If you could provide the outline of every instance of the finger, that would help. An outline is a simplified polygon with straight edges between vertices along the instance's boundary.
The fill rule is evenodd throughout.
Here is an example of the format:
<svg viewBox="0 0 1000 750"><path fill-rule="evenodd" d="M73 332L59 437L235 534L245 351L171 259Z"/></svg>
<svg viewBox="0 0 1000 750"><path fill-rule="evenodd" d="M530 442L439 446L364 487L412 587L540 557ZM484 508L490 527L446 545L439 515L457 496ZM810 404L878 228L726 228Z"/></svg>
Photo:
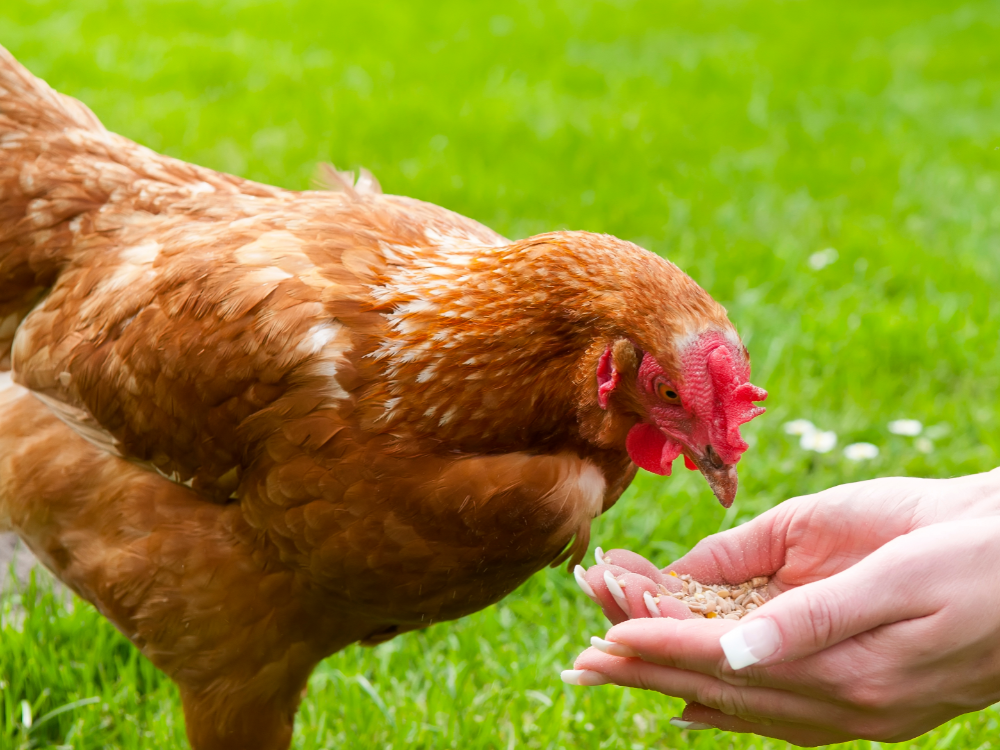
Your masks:
<svg viewBox="0 0 1000 750"><path fill-rule="evenodd" d="M785 563L787 550L797 547L805 548L818 562L825 559L822 575L827 576L839 572L897 537L912 532L916 526L937 522L914 512L914 505L920 493L914 482L925 483L930 480L912 480L897 478L885 478L830 488L814 495L792 498L743 525L706 538L687 554L675 562L670 568L704 583L739 583L756 576L774 575Z"/></svg>
<svg viewBox="0 0 1000 750"><path fill-rule="evenodd" d="M685 620L694 619L705 620L700 615L696 615L687 604L682 601L663 593L661 589L659 595L644 594L644 603L651 618L668 618L672 620Z"/></svg>
<svg viewBox="0 0 1000 750"><path fill-rule="evenodd" d="M583 577L595 600L601 607L604 614L612 623L624 622L630 618L631 612L625 599L624 591L616 579L628 573L625 569L609 565L595 565L585 572ZM655 585L651 580L649 585L655 589Z"/></svg>
<svg viewBox="0 0 1000 750"><path fill-rule="evenodd" d="M743 619L720 640L731 667L737 670L753 664L765 665L802 658L831 647L847 639L880 626L932 614L943 604L927 592L927 581L941 575L935 567L955 553L946 544L940 549L935 549L942 525L917 530L889 542L850 568L824 579L786 591Z"/></svg>
<svg viewBox="0 0 1000 750"><path fill-rule="evenodd" d="M713 728L724 731L752 734L787 741L799 746L808 747L845 742L857 737L834 730L827 730L799 725L771 721L762 717L743 717L731 716L712 708L696 703L688 703L681 716L682 721L698 725L708 725Z"/></svg>
<svg viewBox="0 0 1000 750"><path fill-rule="evenodd" d="M595 566L584 572L585 578L592 588L604 581L604 572L609 569L617 579L626 574L638 575L648 579L657 590L661 585L668 593L682 591L682 584L677 576L665 576L656 570L656 578L649 578L642 573L623 566L609 563Z"/></svg>
<svg viewBox="0 0 1000 750"><path fill-rule="evenodd" d="M606 653L635 656L646 662L711 676L738 686L750 685L791 691L820 699L827 699L829 686L822 679L817 686L802 669L801 663L776 665L769 667L752 666L737 672L729 665L720 642L722 637L739 626L738 622L721 619L707 619L691 615L687 619L672 615L667 619L634 619L615 624L593 645Z"/></svg>
<svg viewBox="0 0 1000 750"><path fill-rule="evenodd" d="M646 619L629 620L615 625L607 631L604 640L626 646L647 662L700 673L715 677L733 674L726 661L720 642L721 637L737 626L737 622L721 619L708 619L692 616L688 610L688 618L668 616L662 620ZM660 604L671 597L661 597ZM672 600L686 609L685 604Z"/></svg>
<svg viewBox="0 0 1000 750"><path fill-rule="evenodd" d="M578 678L578 684L589 685L612 683L622 686L650 690L713 708L729 716L758 717L777 723L799 725L826 732L843 732L858 719L853 710L822 700L774 688L733 685L709 675L645 662L635 658L620 657L607 654L595 648L590 648L581 653L575 661L572 676Z"/></svg>
<svg viewBox="0 0 1000 750"><path fill-rule="evenodd" d="M797 504L790 500L770 510L741 526L704 538L688 553L662 570L664 574L690 575L693 579L702 583L717 584L727 583L738 584L758 576L771 576L784 564L786 531Z"/></svg>
<svg viewBox="0 0 1000 750"><path fill-rule="evenodd" d="M592 597L601 608L605 617L614 623L623 622L629 618L615 601L607 586L604 573L609 570L615 571L610 566L600 565L594 565L583 574L584 582ZM619 574L624 573L621 569Z"/></svg>
<svg viewBox="0 0 1000 750"><path fill-rule="evenodd" d="M603 554L602 564L613 565L646 577L658 584L663 584L664 574L651 562L642 556L629 550L621 549L613 549Z"/></svg>
<svg viewBox="0 0 1000 750"><path fill-rule="evenodd" d="M614 565L593 566L584 576L586 581L606 616L613 622L621 622L630 618L647 618L654 615L648 606L645 599L659 596L659 590L655 582L644 576L626 570ZM678 612L680 608L670 607L667 611Z"/></svg>
<svg viewBox="0 0 1000 750"><path fill-rule="evenodd" d="M857 684L859 669L868 671L873 675L884 669L885 660L874 656L859 639L850 639L810 658L766 666L756 665L734 670L725 656L721 642L723 636L739 627L741 622L692 616L688 619L672 616L668 619L634 619L618 623L591 644L597 648L612 655L636 657L650 663L703 674L714 677L736 686L756 686L788 691L823 701L840 700L849 686ZM909 629L910 635L901 637L910 642L925 642L926 638L915 634ZM924 623L922 619L898 624L892 628L907 628L911 623Z"/></svg>
<svg viewBox="0 0 1000 750"><path fill-rule="evenodd" d="M596 565L585 571L579 566L574 570L574 574L581 589L601 606L606 617L614 623L621 622L632 617L641 617L652 616L655 607L649 607L644 600L644 593L656 598L661 592L661 588L667 591L680 590L680 583L673 577L664 584L657 584L652 580L616 565ZM663 612L667 617L673 613L679 615L683 609L667 604ZM627 594L630 580L632 585Z"/></svg>

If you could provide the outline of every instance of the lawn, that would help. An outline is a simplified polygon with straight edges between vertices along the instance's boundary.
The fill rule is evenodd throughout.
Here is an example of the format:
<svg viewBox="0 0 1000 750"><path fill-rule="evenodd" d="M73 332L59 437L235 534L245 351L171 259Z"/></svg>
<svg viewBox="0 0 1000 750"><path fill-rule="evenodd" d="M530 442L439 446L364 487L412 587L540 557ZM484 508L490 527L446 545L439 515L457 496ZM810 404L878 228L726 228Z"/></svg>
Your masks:
<svg viewBox="0 0 1000 750"><path fill-rule="evenodd" d="M741 492L732 510L719 508L702 479L686 472L665 480L645 474L594 528L594 544L630 547L666 563L704 536L741 522L789 497L876 475L948 476L990 469L999 464L1000 202L1000 2L943 3L929 0L724 1L532 0L504 3L312 0L297 3L253 0L13 0L0 6L0 42L59 90L84 100L113 130L179 158L291 188L307 188L317 161L371 168L387 191L439 203L515 237L558 228L588 229L631 239L677 262L727 307L753 355L754 382L770 391L769 413L744 428L752 447L741 463ZM501 604L471 617L369 649L351 648L319 666L299 717L294 748L569 748L776 747L784 743L671 728L680 702L617 687L569 688L557 675L606 623L563 570L541 572ZM0 747L140 748L185 746L176 690L85 603L65 604L42 584L0 601ZM989 748L1000 731L1000 707L959 719L908 745L919 748ZM782 424L800 417L838 434L838 448L825 454L804 452ZM889 434L887 422L905 416L930 427L923 440ZM851 463L840 448L860 440L880 446L878 459Z"/></svg>

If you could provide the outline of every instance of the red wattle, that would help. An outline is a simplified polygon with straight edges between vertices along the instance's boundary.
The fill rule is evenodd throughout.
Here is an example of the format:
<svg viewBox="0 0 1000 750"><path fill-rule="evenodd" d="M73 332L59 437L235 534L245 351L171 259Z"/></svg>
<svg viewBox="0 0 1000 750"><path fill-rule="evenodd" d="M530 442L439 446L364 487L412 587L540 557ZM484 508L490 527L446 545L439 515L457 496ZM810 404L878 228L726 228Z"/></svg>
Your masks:
<svg viewBox="0 0 1000 750"><path fill-rule="evenodd" d="M692 471L696 471L699 469L694 462L690 458L690 457L685 454L684 457L684 464L686 468Z"/></svg>
<svg viewBox="0 0 1000 750"><path fill-rule="evenodd" d="M652 473L664 476L670 476L672 468L672 462L681 454L681 446L674 441L670 440L658 429L652 425L646 424L638 424L629 431L626 441L626 447L630 457L636 465Z"/></svg>

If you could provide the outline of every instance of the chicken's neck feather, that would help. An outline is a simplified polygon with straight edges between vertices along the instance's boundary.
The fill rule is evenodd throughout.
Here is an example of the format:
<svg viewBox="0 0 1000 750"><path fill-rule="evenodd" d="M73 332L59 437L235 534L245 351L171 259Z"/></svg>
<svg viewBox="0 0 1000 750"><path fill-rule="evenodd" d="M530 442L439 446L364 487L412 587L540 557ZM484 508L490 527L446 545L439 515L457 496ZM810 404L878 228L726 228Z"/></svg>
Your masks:
<svg viewBox="0 0 1000 750"><path fill-rule="evenodd" d="M452 245L409 254L406 248L387 248L391 268L384 283L373 288L373 296L386 312L387 330L378 347L367 353L372 385L362 399L362 413L370 429L411 437L431 438L449 449L467 451L542 450L566 444L624 450L624 430L608 424L596 401L596 364L601 350L616 339L627 338L641 346L662 350L690 329L692 317L725 318L722 309L676 266L632 244L608 236L577 232L558 232L496 247Z"/></svg>

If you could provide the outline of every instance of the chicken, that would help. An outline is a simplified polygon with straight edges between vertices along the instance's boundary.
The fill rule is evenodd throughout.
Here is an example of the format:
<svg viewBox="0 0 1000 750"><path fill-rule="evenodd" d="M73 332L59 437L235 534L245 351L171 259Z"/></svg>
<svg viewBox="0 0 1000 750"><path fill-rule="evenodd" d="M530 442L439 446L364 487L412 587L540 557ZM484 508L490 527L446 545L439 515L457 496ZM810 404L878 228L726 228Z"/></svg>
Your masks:
<svg viewBox="0 0 1000 750"><path fill-rule="evenodd" d="M83 104L49 89L0 48L0 529L14 529L51 571L103 614L180 687L190 744L197 750L286 748L308 676L319 660L353 643L374 644L409 630L460 617L495 603L544 566L579 560L588 546L591 521L614 504L640 467L665 476L682 453L728 507L736 492L736 465L746 448L738 427L763 411L765 392L749 383L749 358L724 309L675 265L626 241L586 232L554 232L512 242L470 219L418 200L381 194L367 174L356 184L335 172L340 190L294 192L255 183L159 155L107 130Z"/></svg>

